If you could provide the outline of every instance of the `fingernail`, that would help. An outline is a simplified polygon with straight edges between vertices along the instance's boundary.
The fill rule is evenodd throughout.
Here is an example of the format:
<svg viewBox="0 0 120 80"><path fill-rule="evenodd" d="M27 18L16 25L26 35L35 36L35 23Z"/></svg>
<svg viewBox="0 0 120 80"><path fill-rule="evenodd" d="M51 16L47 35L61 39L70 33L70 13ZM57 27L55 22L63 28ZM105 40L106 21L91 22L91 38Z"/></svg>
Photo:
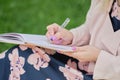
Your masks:
<svg viewBox="0 0 120 80"><path fill-rule="evenodd" d="M52 41L56 40L56 37L55 36L51 36L50 39Z"/></svg>
<svg viewBox="0 0 120 80"><path fill-rule="evenodd" d="M76 49L76 47L72 47L72 50L75 51Z"/></svg>

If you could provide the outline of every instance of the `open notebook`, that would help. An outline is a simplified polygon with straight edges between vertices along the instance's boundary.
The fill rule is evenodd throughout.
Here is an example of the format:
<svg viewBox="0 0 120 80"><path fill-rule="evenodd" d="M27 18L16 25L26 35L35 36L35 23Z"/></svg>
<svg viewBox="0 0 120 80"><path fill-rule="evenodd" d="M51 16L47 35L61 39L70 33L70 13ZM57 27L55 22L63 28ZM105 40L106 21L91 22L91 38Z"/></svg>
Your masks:
<svg viewBox="0 0 120 80"><path fill-rule="evenodd" d="M50 49L62 51L71 52L72 51L72 47L69 46L59 45L54 44L50 43L50 42L46 37L45 35L40 35L32 34L28 34L14 33L3 33L5 34L0 34L0 42L10 43L15 44L27 44L25 43L30 44L31 44L41 47Z"/></svg>

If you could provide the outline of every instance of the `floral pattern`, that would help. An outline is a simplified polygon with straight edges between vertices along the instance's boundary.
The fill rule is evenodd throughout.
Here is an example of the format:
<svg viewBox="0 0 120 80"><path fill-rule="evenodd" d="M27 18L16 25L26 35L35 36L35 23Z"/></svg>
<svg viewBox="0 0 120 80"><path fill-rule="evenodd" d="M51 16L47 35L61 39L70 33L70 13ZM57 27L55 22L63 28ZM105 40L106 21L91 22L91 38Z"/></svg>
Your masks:
<svg viewBox="0 0 120 80"><path fill-rule="evenodd" d="M45 79L48 80L52 80L49 78Z"/></svg>
<svg viewBox="0 0 120 80"><path fill-rule="evenodd" d="M120 19L120 7L118 5L117 1L116 1L113 6L112 12L111 16L114 17L116 17L119 21Z"/></svg>
<svg viewBox="0 0 120 80"><path fill-rule="evenodd" d="M77 69L78 68L80 67L81 68L76 61L71 58L68 58L65 63L56 63L56 59L52 59L55 58L45 53L45 52L42 48L36 47L28 48L28 46L20 45L11 49L0 54L0 59L3 61L0 61L1 66L0 71L0 80L34 80L38 79L43 80L83 80L83 76L82 72ZM59 79L58 76L50 76L52 75L56 74L54 75L60 75ZM3 75L7 76L6 77L6 79L5 79L1 77L5 77ZM3 72L3 71L7 71L8 72ZM58 62L60 62L59 59ZM47 74L50 73L52 74ZM88 79L91 80L93 79ZM59 55L61 55L60 53ZM55 65L54 63L55 61ZM8 69L9 67L9 71ZM3 62L4 61L6 62ZM62 73L64 74L61 74Z"/></svg>
<svg viewBox="0 0 120 80"><path fill-rule="evenodd" d="M67 65L71 67L72 68L76 69L76 71L78 67L80 70L83 70L87 72L88 70L88 68L89 62L78 62L78 63L74 61L73 62L70 58L67 62ZM92 73L90 72L90 74L94 74ZM89 72L88 73L89 75Z"/></svg>
<svg viewBox="0 0 120 80"><path fill-rule="evenodd" d="M76 70L66 65L65 66L65 67L60 66L59 69L62 73L63 71L63 73L66 78L66 80L83 80L83 76L81 72L79 72Z"/></svg>
<svg viewBox="0 0 120 80"><path fill-rule="evenodd" d="M20 75L24 74L25 72L25 70L23 68L25 61L25 59L24 58L19 56L18 51L18 49L16 48L12 51L13 52L8 55L10 62L10 68L11 74L10 72L9 80L20 80Z"/></svg>
<svg viewBox="0 0 120 80"><path fill-rule="evenodd" d="M48 55L46 54L45 53L43 50L37 47L36 46L33 50L33 54L30 55L28 59L28 63L32 65L33 65L36 70L40 70L40 68L44 68L48 67L48 62L50 62L50 59Z"/></svg>
<svg viewBox="0 0 120 80"><path fill-rule="evenodd" d="M78 62L78 65L79 69L83 70L88 71L88 69L89 61L88 63L86 62L87 63L83 62Z"/></svg>
<svg viewBox="0 0 120 80"><path fill-rule="evenodd" d="M77 63L73 61L72 62L70 58L67 62L67 65L75 69L77 69Z"/></svg>
<svg viewBox="0 0 120 80"><path fill-rule="evenodd" d="M23 45L19 45L19 48L23 51L27 50L29 48L27 46Z"/></svg>

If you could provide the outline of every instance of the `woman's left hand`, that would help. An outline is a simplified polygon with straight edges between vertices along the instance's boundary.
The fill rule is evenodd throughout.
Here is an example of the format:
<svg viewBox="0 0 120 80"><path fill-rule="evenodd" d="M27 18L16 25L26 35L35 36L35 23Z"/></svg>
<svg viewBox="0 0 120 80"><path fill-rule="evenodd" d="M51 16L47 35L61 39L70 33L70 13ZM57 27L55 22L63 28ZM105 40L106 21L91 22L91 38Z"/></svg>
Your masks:
<svg viewBox="0 0 120 80"><path fill-rule="evenodd" d="M62 54L75 58L81 62L87 62L92 61L96 61L101 50L95 47L88 45L87 46L77 47L73 47L73 52L67 53L69 52L59 52Z"/></svg>

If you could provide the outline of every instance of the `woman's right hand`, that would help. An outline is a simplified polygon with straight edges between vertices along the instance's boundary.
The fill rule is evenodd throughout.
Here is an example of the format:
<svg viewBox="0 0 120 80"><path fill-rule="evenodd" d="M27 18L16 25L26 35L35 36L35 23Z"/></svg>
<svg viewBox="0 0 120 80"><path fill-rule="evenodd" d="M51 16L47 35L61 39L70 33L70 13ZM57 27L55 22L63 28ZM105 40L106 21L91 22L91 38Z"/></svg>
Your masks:
<svg viewBox="0 0 120 80"><path fill-rule="evenodd" d="M59 44L66 45L71 44L73 39L73 35L71 31L70 33L70 31L59 26L59 25L55 23L53 24L52 24L48 26L47 27L47 31L46 35L49 40L54 44Z"/></svg>

